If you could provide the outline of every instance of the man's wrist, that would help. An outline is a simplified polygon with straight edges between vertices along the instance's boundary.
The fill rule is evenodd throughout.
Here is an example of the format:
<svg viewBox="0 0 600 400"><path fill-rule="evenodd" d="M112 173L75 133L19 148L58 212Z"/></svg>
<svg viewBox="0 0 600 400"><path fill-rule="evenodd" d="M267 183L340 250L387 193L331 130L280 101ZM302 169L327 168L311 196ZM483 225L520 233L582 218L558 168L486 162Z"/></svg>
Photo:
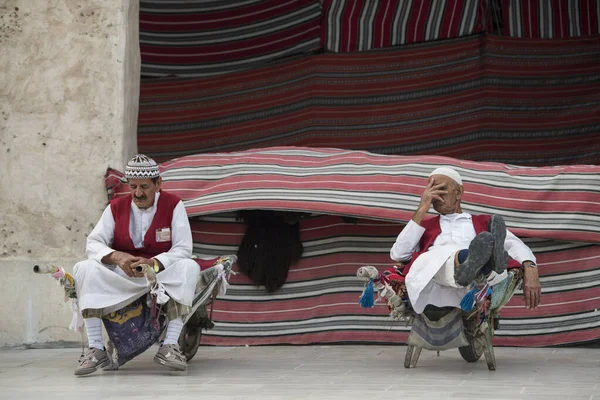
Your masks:
<svg viewBox="0 0 600 400"><path fill-rule="evenodd" d="M431 204L428 205L420 204L418 208L417 209L417 213L423 214L424 215L428 213L431 208Z"/></svg>
<svg viewBox="0 0 600 400"><path fill-rule="evenodd" d="M111 265L115 265L118 264L119 258L121 252L117 251L113 251L102 257L101 262L105 264Z"/></svg>
<svg viewBox="0 0 600 400"><path fill-rule="evenodd" d="M523 262L522 265L524 267L536 268L537 266L538 265L534 262L530 260L527 260Z"/></svg>
<svg viewBox="0 0 600 400"><path fill-rule="evenodd" d="M424 207L420 206L419 206L411 219L418 225L420 225L422 221L427 214L427 213L429 210L429 208L425 209Z"/></svg>

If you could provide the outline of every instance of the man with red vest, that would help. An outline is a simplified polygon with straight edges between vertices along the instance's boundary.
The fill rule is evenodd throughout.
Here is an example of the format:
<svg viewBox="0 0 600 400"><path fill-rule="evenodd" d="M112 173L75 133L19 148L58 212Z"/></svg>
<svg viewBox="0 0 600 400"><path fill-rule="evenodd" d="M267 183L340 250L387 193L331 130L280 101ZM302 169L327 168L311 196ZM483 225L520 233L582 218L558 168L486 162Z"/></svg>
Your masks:
<svg viewBox="0 0 600 400"><path fill-rule="evenodd" d="M103 213L99 221L87 239L86 250L89 259L77 263L74 268L74 276L79 308L82 312L89 343L89 347L75 371L75 375L87 375L110 363L102 341L102 316L120 309L150 291L147 280L142 273L136 271L136 267L143 264L152 266L157 274L157 280L170 299L167 304L169 320L165 340L154 358L155 362L175 370L185 370L187 366L185 357L179 349L178 341L183 325L182 316L190 312L196 286L199 279L199 266L192 258L192 236L189 222L183 203L176 195L160 190L162 182L156 162L141 153L128 162L125 172L131 195L113 199Z"/></svg>
<svg viewBox="0 0 600 400"><path fill-rule="evenodd" d="M391 259L401 262L408 262L403 271L406 286L411 303L415 312L421 313L428 304L440 307L449 306L460 307L460 303L476 276L481 273L487 276L488 285L493 286L507 277L506 268L524 265L524 292L527 308L536 308L539 303L541 290L535 257L529 247L507 229L502 218L496 215L473 215L463 212L460 205L464 190L462 179L457 171L448 167L436 168L430 175L428 183L422 195L420 203L412 218L399 235L390 252ZM440 215L430 219L423 220L432 205Z"/></svg>

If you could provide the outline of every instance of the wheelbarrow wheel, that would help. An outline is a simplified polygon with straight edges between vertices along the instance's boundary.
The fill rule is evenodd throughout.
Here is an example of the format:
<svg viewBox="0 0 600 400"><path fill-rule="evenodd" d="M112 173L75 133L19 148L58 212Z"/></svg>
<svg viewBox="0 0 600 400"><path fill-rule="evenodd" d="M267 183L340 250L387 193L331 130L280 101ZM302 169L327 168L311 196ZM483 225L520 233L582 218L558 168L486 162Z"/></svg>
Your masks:
<svg viewBox="0 0 600 400"><path fill-rule="evenodd" d="M459 352L464 360L468 362L475 362L479 360L483 354L484 350L483 347L479 341L471 337L472 338L468 338L469 345L458 348Z"/></svg>
<svg viewBox="0 0 600 400"><path fill-rule="evenodd" d="M472 323L468 323L470 324L466 324L465 335L467 339L468 345L458 348L459 352L464 360L468 362L475 362L480 359L484 352L484 345L477 337L477 327Z"/></svg>
<svg viewBox="0 0 600 400"><path fill-rule="evenodd" d="M202 334L202 328L186 325L183 329L179 339L179 345L180 349L185 356L188 362L194 357L197 352L199 347Z"/></svg>
<svg viewBox="0 0 600 400"><path fill-rule="evenodd" d="M199 347L203 329L212 329L214 325L208 313L205 305L201 305L190 318L182 330L179 340L180 349L189 361L194 357Z"/></svg>

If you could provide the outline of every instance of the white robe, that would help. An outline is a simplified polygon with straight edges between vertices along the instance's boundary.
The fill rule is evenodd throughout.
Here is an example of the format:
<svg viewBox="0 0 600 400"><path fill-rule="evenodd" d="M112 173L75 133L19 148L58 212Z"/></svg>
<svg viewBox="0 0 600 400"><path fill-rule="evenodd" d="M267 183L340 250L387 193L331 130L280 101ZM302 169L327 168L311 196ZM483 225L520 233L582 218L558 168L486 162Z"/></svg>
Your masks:
<svg viewBox="0 0 600 400"><path fill-rule="evenodd" d="M101 262L102 258L114 251L111 246L114 236L115 221L109 204L100 220L88 237L86 247L88 259L77 263L74 268L74 273L79 309L103 309L104 314L118 310L151 290L145 278L129 278L117 265L106 265ZM188 218L181 200L174 209L171 225L171 249L156 256L165 268L156 277L171 299L190 307L199 278L200 270L197 263L191 259L193 242ZM154 217L160 193L157 193L153 207L141 211L132 201L129 232L135 248L143 248L143 239Z"/></svg>
<svg viewBox="0 0 600 400"><path fill-rule="evenodd" d="M457 285L454 281L454 256L456 252L467 248L476 235L471 215L467 213L457 214L440 215L440 221L441 233L436 239L428 251L420 255L413 263L405 281L410 300L415 312L421 313L428 303L440 307L448 306L459 307L461 300L469 289ZM391 258L396 261L405 262L409 260L414 252L419 251L419 241L425 231L423 227L411 220L401 232L390 252ZM536 261L535 257L529 248L518 238L507 230L507 234L504 247L511 257L521 263L527 260ZM492 286L506 278L506 272L498 276L493 272L487 280Z"/></svg>

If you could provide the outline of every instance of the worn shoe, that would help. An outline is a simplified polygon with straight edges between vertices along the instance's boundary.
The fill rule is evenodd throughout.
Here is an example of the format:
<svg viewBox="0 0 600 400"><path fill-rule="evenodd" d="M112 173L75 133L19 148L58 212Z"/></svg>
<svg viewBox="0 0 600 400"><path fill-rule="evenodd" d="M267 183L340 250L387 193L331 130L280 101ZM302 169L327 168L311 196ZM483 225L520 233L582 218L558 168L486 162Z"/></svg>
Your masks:
<svg viewBox="0 0 600 400"><path fill-rule="evenodd" d="M473 239L468 248L469 252L466 260L455 269L454 277L457 284L465 287L469 285L489 260L492 254L494 243L494 238L490 232L482 232Z"/></svg>
<svg viewBox="0 0 600 400"><path fill-rule="evenodd" d="M499 274L501 274L507 267L509 259L509 254L505 251L504 246L506 235L506 227L505 222L501 216L497 215L492 215L488 225L488 229L492 236L494 241L493 251L490 260L490 266L492 270Z"/></svg>
<svg viewBox="0 0 600 400"><path fill-rule="evenodd" d="M100 350L96 348L89 348L82 356L79 361L79 366L75 369L74 374L77 375L86 375L95 372L98 368L102 368L106 366L111 363L105 350Z"/></svg>
<svg viewBox="0 0 600 400"><path fill-rule="evenodd" d="M170 345L162 345L159 349L157 353L154 358L154 362L165 366L173 370L181 371L185 371L187 368L187 361L186 357L182 353L178 345L168 344Z"/></svg>

